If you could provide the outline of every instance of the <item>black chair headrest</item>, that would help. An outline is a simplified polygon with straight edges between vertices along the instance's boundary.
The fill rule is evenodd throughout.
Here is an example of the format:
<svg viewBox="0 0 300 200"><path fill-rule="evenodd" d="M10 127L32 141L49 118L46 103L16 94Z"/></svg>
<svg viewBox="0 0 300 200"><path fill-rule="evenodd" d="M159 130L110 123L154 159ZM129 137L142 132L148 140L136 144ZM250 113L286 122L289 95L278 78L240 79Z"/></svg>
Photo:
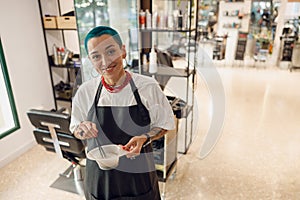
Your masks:
<svg viewBox="0 0 300 200"><path fill-rule="evenodd" d="M48 128L45 124L44 126L45 123L49 123L57 125L56 127L56 131L68 134L72 134L69 129L70 119L70 115L66 114L61 112L61 109L59 112L51 111L40 110L34 109L30 109L27 113L28 116L32 125L39 129L48 130Z"/></svg>

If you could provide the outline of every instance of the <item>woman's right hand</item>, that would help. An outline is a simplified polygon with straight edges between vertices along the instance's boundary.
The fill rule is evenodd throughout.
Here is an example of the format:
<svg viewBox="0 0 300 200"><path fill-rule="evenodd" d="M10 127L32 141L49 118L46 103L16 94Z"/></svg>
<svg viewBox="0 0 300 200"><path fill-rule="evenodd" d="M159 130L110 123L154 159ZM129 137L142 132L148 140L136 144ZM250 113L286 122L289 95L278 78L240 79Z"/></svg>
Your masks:
<svg viewBox="0 0 300 200"><path fill-rule="evenodd" d="M80 123L75 130L74 134L76 138L83 140L84 139L92 138L97 137L98 133L98 131L95 123L88 121L84 121Z"/></svg>

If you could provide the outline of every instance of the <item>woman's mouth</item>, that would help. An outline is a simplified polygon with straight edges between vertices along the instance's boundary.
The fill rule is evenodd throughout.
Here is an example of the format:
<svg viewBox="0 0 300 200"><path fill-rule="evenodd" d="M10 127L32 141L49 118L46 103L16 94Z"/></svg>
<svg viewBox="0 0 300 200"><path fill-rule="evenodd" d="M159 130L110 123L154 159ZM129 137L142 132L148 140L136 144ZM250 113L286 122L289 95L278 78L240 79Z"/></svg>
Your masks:
<svg viewBox="0 0 300 200"><path fill-rule="evenodd" d="M115 65L109 65L111 66L103 67L100 69L103 71L107 71L108 72L113 70L114 67L115 69Z"/></svg>

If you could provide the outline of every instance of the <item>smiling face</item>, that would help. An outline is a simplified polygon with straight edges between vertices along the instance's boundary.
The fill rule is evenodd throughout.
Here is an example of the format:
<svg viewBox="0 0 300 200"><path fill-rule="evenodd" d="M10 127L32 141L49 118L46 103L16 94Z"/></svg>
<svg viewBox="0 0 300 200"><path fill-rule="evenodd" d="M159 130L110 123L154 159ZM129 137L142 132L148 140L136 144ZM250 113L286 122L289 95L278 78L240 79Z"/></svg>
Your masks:
<svg viewBox="0 0 300 200"><path fill-rule="evenodd" d="M87 46L89 54L89 58L97 72L103 75L104 78L107 83L112 85L117 83L117 82L125 73L123 66L123 60L126 56L125 46L120 47L118 43L113 39L113 36L106 34L97 37L91 38L88 42Z"/></svg>

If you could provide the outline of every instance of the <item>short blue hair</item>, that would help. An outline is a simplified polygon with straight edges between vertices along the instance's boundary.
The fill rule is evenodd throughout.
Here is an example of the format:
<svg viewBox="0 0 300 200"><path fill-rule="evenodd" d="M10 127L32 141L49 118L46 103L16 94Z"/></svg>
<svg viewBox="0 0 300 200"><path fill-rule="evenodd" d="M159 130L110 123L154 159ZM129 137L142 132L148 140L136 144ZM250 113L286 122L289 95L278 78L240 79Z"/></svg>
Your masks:
<svg viewBox="0 0 300 200"><path fill-rule="evenodd" d="M118 43L121 48L122 44L122 41L118 32L112 28L107 26L97 26L90 30L86 36L85 39L84 43L87 54L88 54L88 51L87 44L89 40L95 37L99 37L105 34L113 36L114 40Z"/></svg>

